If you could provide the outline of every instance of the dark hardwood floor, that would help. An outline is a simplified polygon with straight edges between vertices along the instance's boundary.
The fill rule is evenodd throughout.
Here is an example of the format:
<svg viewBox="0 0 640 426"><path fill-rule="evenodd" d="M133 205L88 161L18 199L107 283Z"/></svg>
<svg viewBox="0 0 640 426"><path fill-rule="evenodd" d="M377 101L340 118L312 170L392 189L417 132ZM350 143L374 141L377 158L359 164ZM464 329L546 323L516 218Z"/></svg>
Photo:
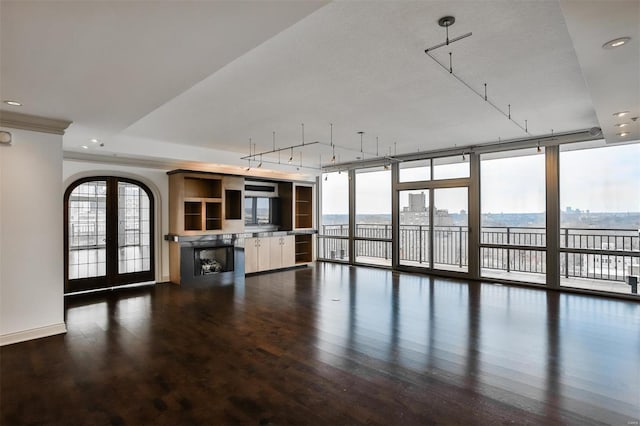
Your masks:
<svg viewBox="0 0 640 426"><path fill-rule="evenodd" d="M640 303L552 292L543 290L439 279L370 268L318 263L317 267L249 277L244 284L190 290L167 284L66 300L67 334L0 348L0 420L3 425L24 424L174 424L330 424L594 424L637 425L640 418Z"/></svg>

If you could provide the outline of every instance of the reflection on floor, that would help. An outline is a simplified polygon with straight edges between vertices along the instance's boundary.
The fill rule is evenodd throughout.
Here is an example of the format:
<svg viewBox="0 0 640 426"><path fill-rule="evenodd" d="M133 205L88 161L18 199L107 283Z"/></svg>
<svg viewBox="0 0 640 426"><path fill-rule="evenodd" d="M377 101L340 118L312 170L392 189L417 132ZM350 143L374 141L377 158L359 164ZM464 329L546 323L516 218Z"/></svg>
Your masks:
<svg viewBox="0 0 640 426"><path fill-rule="evenodd" d="M320 263L316 267L250 276L243 284L188 290L169 284L66 299L67 334L0 348L0 424L76 423L81 424L435 424L636 424L640 418L638 385L640 376L640 303L526 288L443 279L373 268Z"/></svg>
<svg viewBox="0 0 640 426"><path fill-rule="evenodd" d="M568 277L561 277L561 285L567 287L616 293L631 294L631 288L626 282L618 281ZM483 268L480 273L484 278L515 281L545 285L546 281L546 274L514 271L508 271L493 269L487 269ZM391 259L359 256L355 259L359 263L380 266L391 266ZM445 271L449 271L467 273L467 267L436 263L435 269ZM403 260L401 264L407 266L427 268L429 263L425 262L409 261Z"/></svg>

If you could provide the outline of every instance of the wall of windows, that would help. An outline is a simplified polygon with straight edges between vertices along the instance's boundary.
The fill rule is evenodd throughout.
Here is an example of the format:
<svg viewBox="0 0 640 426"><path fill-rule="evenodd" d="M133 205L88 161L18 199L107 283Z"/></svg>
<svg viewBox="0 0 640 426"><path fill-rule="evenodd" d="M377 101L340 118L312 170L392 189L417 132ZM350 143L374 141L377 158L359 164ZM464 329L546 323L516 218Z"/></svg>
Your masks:
<svg viewBox="0 0 640 426"><path fill-rule="evenodd" d="M319 231L318 246L318 258L336 261L349 261L349 176L347 172L331 172L322 175L322 190L320 194L321 218L321 223Z"/></svg>
<svg viewBox="0 0 640 426"><path fill-rule="evenodd" d="M480 155L481 207L481 252L480 256L481 276L492 278L517 280L544 284L546 280L546 199L545 156L543 150L531 149L484 154Z"/></svg>
<svg viewBox="0 0 640 426"><path fill-rule="evenodd" d="M334 228L346 250L353 249L352 258L337 259L327 248L322 258L386 266L404 270L415 270L504 281L630 294L634 276L640 275L640 161L640 143L608 145L601 141L581 142L542 146L533 141L514 144L517 149L496 151L470 152L431 158L414 158L394 163L391 171L381 167L355 168L342 173L343 198L352 202L345 201L340 227ZM327 226L332 218L323 206L320 244L330 237ZM322 197L334 197L335 189L322 180ZM349 227L349 209L353 216Z"/></svg>
<svg viewBox="0 0 640 426"><path fill-rule="evenodd" d="M560 262L561 286L624 293L630 292L628 276L640 276L640 144L593 148L588 143L562 146L560 150Z"/></svg>
<svg viewBox="0 0 640 426"><path fill-rule="evenodd" d="M355 170L355 228L354 232L355 248L355 262L389 266L392 264L391 223L391 171L381 167Z"/></svg>

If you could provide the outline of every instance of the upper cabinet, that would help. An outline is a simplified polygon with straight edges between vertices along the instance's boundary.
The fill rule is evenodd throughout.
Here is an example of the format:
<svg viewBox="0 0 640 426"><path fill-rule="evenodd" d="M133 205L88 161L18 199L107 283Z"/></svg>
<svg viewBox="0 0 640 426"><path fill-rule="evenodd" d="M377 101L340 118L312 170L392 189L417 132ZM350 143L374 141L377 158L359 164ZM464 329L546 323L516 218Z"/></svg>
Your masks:
<svg viewBox="0 0 640 426"><path fill-rule="evenodd" d="M246 232L311 230L315 228L315 185L311 183L255 179L242 176L228 175L182 170L169 171L169 233L175 235L233 234Z"/></svg>
<svg viewBox="0 0 640 426"><path fill-rule="evenodd" d="M244 228L242 203L243 199L244 178L237 176L225 176L206 173L178 171L169 172L169 195L170 199L169 230L171 234L180 235L194 235L216 233L232 233L243 232Z"/></svg>

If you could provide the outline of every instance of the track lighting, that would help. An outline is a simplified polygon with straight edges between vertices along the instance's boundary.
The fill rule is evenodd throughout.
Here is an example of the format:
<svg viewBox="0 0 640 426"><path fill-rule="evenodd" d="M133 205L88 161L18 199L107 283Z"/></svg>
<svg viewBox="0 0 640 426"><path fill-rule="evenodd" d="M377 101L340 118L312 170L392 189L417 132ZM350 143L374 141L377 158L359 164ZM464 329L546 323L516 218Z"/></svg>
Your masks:
<svg viewBox="0 0 640 426"><path fill-rule="evenodd" d="M538 153L542 152L542 149L540 145L540 141L538 141L537 146L537 151Z"/></svg>
<svg viewBox="0 0 640 426"><path fill-rule="evenodd" d="M291 164L293 161L293 148L291 148L291 151L290 156L288 160L288 164Z"/></svg>

